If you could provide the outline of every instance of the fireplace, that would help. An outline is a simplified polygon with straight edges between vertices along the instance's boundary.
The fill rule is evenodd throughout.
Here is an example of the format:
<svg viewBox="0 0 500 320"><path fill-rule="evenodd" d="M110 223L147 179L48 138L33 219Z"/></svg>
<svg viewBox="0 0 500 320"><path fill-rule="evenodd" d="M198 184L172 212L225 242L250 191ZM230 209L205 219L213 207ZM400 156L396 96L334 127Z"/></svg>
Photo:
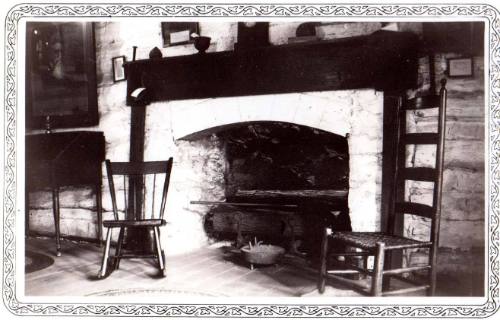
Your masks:
<svg viewBox="0 0 500 320"><path fill-rule="evenodd" d="M174 165L166 217L168 222L164 242L169 250L178 251L177 243L183 243L183 250L201 247L209 241L204 225L206 216L213 207L189 204L192 200L225 201L248 199L249 194L241 191L250 190L338 190L347 189L347 203L352 230L380 230L380 225L383 130L383 93L371 89L313 92L252 96L158 102L148 105L146 114L145 159L157 159L174 155ZM244 155L241 151L242 145L230 140L240 134L240 139L249 139L251 130L258 130L255 134L273 133L278 136L266 138L271 146L281 135L300 130L302 138L317 143L331 146L322 150L326 154L330 153L335 160L330 164L339 166L339 172L329 173L326 167L314 173L302 168L303 178L299 179L288 172L280 176L282 180L252 181L252 173L238 180L235 176L241 175L252 166L242 164L240 157ZM319 153L312 145L306 153ZM251 153L259 152L259 146L254 146ZM283 164L293 172L293 164ZM299 160L294 164L298 167L305 164ZM236 165L241 167L235 171L229 170ZM236 152L228 159L226 154ZM263 170L259 175L265 175L268 171ZM186 119L191 119L188 124L183 124ZM170 141L165 137L174 137Z"/></svg>
<svg viewBox="0 0 500 320"><path fill-rule="evenodd" d="M417 44L413 35L386 32L337 42L294 46L278 46L246 52L227 52L132 62L125 65L127 72L127 103L132 106L131 160L154 160L175 157L166 217L168 224L162 238L169 253L180 253L202 247L210 241L204 227L205 219L212 208L208 206L192 205L191 200L226 201L238 196L238 186L224 175L237 159L227 160L227 143L220 137L227 128L243 128L249 124L275 122L325 132L345 141L348 173L341 188L347 188L347 204L352 230L376 231L381 229L388 193L390 189L392 167L391 142L393 127L391 113L405 89L414 84L416 69L414 50ZM136 98L130 93L143 86L145 94ZM304 179L300 188L310 187L307 179L319 179L311 176ZM277 185L263 185L250 190L263 190ZM354 60L360 63L353 65Z"/></svg>
<svg viewBox="0 0 500 320"><path fill-rule="evenodd" d="M304 198L313 193L306 190L316 190L318 197L323 193L327 199L329 190L348 191L349 159L347 138L309 127L280 122L253 122L225 128L215 133L218 138L222 140L225 145L227 166L225 175L226 187L226 199L230 201L258 199L280 202L286 201L287 197L300 197L302 191Z"/></svg>
<svg viewBox="0 0 500 320"><path fill-rule="evenodd" d="M311 252L315 247L322 228L327 224L344 231L351 229L348 212L347 197L349 185L349 156L347 138L322 130L295 124L273 121L239 123L221 126L195 133L183 139L191 141L202 141L209 136L222 150L219 160L224 170L210 171L205 172L213 175L212 181L221 181L224 188L224 202L213 205L205 216L205 230L210 238L217 240L235 240L238 247L257 237L266 243L279 244L292 250L298 250L299 243L305 252ZM195 202L195 204L210 204L211 202Z"/></svg>

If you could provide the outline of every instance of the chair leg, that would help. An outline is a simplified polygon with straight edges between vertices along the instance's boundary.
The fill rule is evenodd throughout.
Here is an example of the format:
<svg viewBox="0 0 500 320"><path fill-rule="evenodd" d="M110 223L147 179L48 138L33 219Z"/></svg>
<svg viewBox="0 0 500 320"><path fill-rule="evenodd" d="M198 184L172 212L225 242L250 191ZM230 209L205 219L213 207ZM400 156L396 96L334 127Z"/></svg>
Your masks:
<svg viewBox="0 0 500 320"><path fill-rule="evenodd" d="M161 248L161 246L159 234L159 227L154 227L153 229L158 259L158 263L161 274L164 278L166 275L166 270L164 262L163 252Z"/></svg>
<svg viewBox="0 0 500 320"><path fill-rule="evenodd" d="M394 251L387 251L386 253L385 251L384 264L384 269L389 269L393 265L392 263L392 259ZM390 289L391 276L390 278L389 276L384 278L383 279L382 286L382 290L385 291L391 290Z"/></svg>
<svg viewBox="0 0 500 320"><path fill-rule="evenodd" d="M111 233L112 229L108 227L106 238L106 242L102 261L100 273L99 271L98 276L99 279L103 278L107 276L107 270L109 253L110 247L111 237Z"/></svg>
<svg viewBox="0 0 500 320"><path fill-rule="evenodd" d="M379 242L377 245L373 272L372 279L371 291L371 295L376 296L381 296L382 294L383 273L384 267L385 245L384 243Z"/></svg>
<svg viewBox="0 0 500 320"><path fill-rule="evenodd" d="M102 203L101 186L100 184L96 184L95 189L96 195L96 199L97 219L97 239L99 243L99 246L102 246L103 239L102 238Z"/></svg>
<svg viewBox="0 0 500 320"><path fill-rule="evenodd" d="M124 233L125 228L123 227L120 228L119 236L116 249L115 252L115 262L114 269L118 269L120 264L121 259L120 256L122 252L122 247L123 243Z"/></svg>
<svg viewBox="0 0 500 320"><path fill-rule="evenodd" d="M436 266L437 258L437 253L435 248L430 248L429 263L431 268L429 271L429 282L430 286L426 293L427 293L428 296L434 296L435 294L436 288L437 272L435 266Z"/></svg>
<svg viewBox="0 0 500 320"><path fill-rule="evenodd" d="M323 230L321 246L319 271L318 284L317 283L319 293L324 293L325 289L326 280L327 268L327 263L328 241L328 228L324 228Z"/></svg>
<svg viewBox="0 0 500 320"><path fill-rule="evenodd" d="M53 210L55 228L56 248L56 256L59 257L61 256L60 233L60 217L59 196L59 188L55 186L52 190Z"/></svg>
<svg viewBox="0 0 500 320"><path fill-rule="evenodd" d="M29 237L29 220L30 216L29 197L29 192L27 184L25 187L25 235L28 239Z"/></svg>

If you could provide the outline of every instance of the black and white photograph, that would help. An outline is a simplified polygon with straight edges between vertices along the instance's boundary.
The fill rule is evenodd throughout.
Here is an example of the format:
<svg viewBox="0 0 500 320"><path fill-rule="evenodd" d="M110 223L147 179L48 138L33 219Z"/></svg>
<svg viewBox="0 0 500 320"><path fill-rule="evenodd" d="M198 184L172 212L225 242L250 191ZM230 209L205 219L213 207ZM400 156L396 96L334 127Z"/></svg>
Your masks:
<svg viewBox="0 0 500 320"><path fill-rule="evenodd" d="M3 312L13 315L40 316L116 316L318 318L481 318L498 316L499 257L498 154L499 8L488 4L363 4L139 4L13 4L5 12L3 227Z"/></svg>

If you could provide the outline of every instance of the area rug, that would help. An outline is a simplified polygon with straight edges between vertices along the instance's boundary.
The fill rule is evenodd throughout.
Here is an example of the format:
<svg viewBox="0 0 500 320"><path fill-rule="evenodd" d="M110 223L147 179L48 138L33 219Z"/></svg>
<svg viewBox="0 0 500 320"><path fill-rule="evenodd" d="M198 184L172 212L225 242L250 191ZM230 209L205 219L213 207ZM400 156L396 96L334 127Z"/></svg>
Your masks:
<svg viewBox="0 0 500 320"><path fill-rule="evenodd" d="M214 292L183 290L185 289L177 290L178 289L152 288L145 289L143 288L128 288L124 289L120 289L108 290L89 294L86 296L121 296L132 297L136 296L145 297L145 296L150 297L191 297L195 296L204 297L219 297L224 295Z"/></svg>
<svg viewBox="0 0 500 320"><path fill-rule="evenodd" d="M25 273L30 273L38 271L46 268L50 266L54 263L54 259L49 256L35 252L29 251L27 250L25 254Z"/></svg>

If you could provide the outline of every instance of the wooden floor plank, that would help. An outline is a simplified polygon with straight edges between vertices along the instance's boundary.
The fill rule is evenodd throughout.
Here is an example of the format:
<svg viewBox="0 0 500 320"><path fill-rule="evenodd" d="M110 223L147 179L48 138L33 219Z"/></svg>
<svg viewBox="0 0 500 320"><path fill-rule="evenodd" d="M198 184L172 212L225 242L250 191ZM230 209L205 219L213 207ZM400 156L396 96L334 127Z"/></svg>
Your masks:
<svg viewBox="0 0 500 320"><path fill-rule="evenodd" d="M108 278L96 281L96 276L99 271L103 248L95 245L62 240L63 249L62 257L54 257L55 263L46 269L25 275L25 292L27 296L72 296L105 295L111 292L123 292L139 290L180 292L184 290L194 292L208 292L222 296L271 296L294 297L299 296L314 289L315 281L311 276L306 276L301 269L284 264L276 266L262 267L251 270L248 265L236 257L229 255L216 248L207 248L188 254L166 257L167 278L156 278L157 268L153 259L130 259L122 260L119 270L114 271ZM29 238L26 244L26 249L52 255L54 244L52 239L43 239Z"/></svg>

